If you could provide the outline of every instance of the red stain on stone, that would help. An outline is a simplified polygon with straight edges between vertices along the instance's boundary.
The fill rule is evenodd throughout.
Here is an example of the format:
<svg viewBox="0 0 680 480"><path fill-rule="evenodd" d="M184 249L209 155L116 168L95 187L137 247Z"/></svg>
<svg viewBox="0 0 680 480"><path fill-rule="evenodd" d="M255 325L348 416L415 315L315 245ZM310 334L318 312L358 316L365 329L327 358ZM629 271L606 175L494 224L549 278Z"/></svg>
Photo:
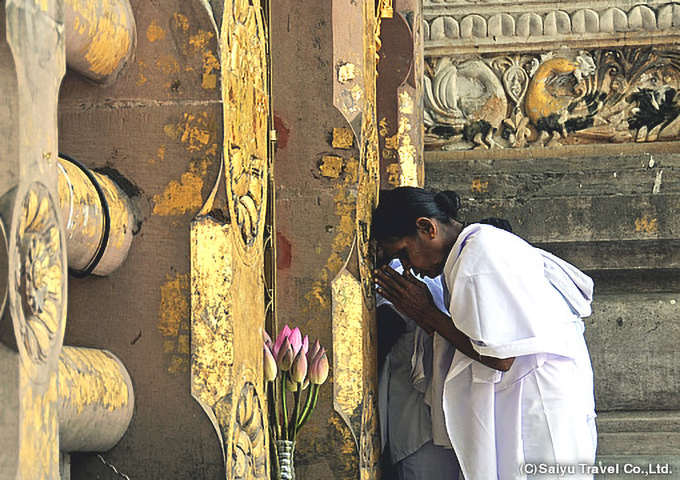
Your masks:
<svg viewBox="0 0 680 480"><path fill-rule="evenodd" d="M290 241L286 238L287 237L278 231L276 235L277 247L276 255L277 257L277 269L282 270L288 269L291 265L292 256L291 253L292 247Z"/></svg>
<svg viewBox="0 0 680 480"><path fill-rule="evenodd" d="M275 115L274 118L274 127L277 132L278 142L277 140L278 149L285 149L287 146L288 139L290 131L285 124L281 118Z"/></svg>

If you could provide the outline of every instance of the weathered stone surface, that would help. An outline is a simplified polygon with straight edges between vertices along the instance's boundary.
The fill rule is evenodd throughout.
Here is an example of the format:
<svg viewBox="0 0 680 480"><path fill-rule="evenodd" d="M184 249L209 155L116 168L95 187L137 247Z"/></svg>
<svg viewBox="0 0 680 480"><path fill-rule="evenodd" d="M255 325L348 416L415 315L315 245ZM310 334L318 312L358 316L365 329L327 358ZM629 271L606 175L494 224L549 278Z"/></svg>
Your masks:
<svg viewBox="0 0 680 480"><path fill-rule="evenodd" d="M101 455L108 463L130 478L217 478L225 476L222 453L214 428L200 405L191 397L190 374L190 223L209 194L219 171L219 153L222 143L222 107L220 101L217 33L203 2L170 1L160 4L132 1L138 32L138 43L135 58L112 86L99 87L69 72L60 91L59 134L60 149L93 170L113 177L129 196L137 213L132 247L125 262L108 278L72 279L69 284L69 305L66 344L107 349L122 361L129 372L135 390L136 404L131 427L117 447ZM116 475L96 455L84 453L72 456L72 479L77 480Z"/></svg>
<svg viewBox="0 0 680 480"><path fill-rule="evenodd" d="M676 347L677 339L680 334L680 293L609 295L598 295L596 286L592 316L584 320L586 324L586 337L591 355L595 377L596 407L598 411L621 410L680 410L680 400L677 395L680 384L680 355Z"/></svg>
<svg viewBox="0 0 680 480"><path fill-rule="evenodd" d="M680 165L680 157L671 153L645 153L610 156L579 155L578 151L567 150L569 157L553 157L548 150L545 158L486 158L479 154L463 159L446 158L446 154L430 152L426 155L426 186L436 190L456 190L464 202L461 216L468 222L492 215L507 218L520 236L561 256L588 270L665 269L679 268L680 260L677 245L679 195L677 177Z"/></svg>

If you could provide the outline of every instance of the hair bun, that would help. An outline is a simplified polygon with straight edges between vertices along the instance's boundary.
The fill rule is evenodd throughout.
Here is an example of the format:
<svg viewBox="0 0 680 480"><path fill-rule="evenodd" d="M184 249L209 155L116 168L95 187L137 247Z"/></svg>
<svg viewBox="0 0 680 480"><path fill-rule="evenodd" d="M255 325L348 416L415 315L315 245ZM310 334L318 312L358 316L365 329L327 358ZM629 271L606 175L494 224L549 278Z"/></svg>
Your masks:
<svg viewBox="0 0 680 480"><path fill-rule="evenodd" d="M441 210L449 216L455 220L461 207L461 201L459 195L454 191L443 191L436 194L434 199L436 203L440 210Z"/></svg>

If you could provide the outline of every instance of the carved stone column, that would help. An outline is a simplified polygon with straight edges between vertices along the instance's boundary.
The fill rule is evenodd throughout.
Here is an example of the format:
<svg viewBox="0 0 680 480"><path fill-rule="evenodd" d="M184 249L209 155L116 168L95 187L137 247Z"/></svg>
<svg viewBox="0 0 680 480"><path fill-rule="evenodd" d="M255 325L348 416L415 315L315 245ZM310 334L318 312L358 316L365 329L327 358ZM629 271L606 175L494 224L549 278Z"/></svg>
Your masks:
<svg viewBox="0 0 680 480"><path fill-rule="evenodd" d="M134 220L133 207L126 193L109 177L89 170L82 166L60 157L58 165L58 179L59 203L63 220L66 226L68 253L68 264L73 273L80 275L91 272L103 276L112 273L125 260L132 241Z"/></svg>
<svg viewBox="0 0 680 480"><path fill-rule="evenodd" d="M268 29L262 3L225 1L220 34L222 77L221 87L225 124L223 162L213 191L192 223L191 230L191 323L192 339L191 392L211 420L218 436L228 479L265 479L269 477L269 450L262 376L262 335L266 315L264 273L264 246L268 236L265 223L270 165L269 150L269 118Z"/></svg>
<svg viewBox="0 0 680 480"><path fill-rule="evenodd" d="M388 188L403 185L422 186L424 180L423 143L423 70L424 52L422 8L422 1L410 0L394 1L394 16L382 19L380 30L380 42L377 84L377 103L379 128L381 188Z"/></svg>
<svg viewBox="0 0 680 480"><path fill-rule="evenodd" d="M343 115L351 127L359 150L356 203L354 212L353 244L344 265L332 281L333 383L333 406L350 428L359 459L359 479L378 479L380 446L377 404L377 369L375 353L376 326L375 321L375 301L372 276L372 252L370 246L370 228L372 212L377 202L379 183L378 127L376 105L377 54L380 13L375 11L373 2L362 2L353 6L341 1L333 1L333 27L334 105Z"/></svg>
<svg viewBox="0 0 680 480"><path fill-rule="evenodd" d="M66 246L59 208L56 179L57 157L57 92L65 70L63 29L60 3L10 0L0 5L3 58L3 83L8 104L3 120L2 149L8 152L8 176L3 171L1 211L7 247L7 312L2 315L2 330L13 332L14 342L9 336L2 347L2 382L3 408L14 408L3 415L3 432L7 421L9 435L2 440L0 463L8 478L59 478L57 365L63 339L66 316Z"/></svg>
<svg viewBox="0 0 680 480"><path fill-rule="evenodd" d="M136 24L129 0L99 0L95 1L79 0L64 1L64 24L66 43L66 66L98 84L108 84L114 82L125 66L132 60L137 42Z"/></svg>

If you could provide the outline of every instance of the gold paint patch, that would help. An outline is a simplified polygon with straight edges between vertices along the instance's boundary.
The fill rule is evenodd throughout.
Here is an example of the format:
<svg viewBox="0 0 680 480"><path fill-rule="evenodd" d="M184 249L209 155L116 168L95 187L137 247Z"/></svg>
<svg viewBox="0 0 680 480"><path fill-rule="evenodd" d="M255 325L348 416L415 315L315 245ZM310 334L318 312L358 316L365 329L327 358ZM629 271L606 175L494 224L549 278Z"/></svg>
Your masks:
<svg viewBox="0 0 680 480"><path fill-rule="evenodd" d="M175 12L172 17L172 22L173 26L184 31L184 32L188 31L190 25L188 17L182 14Z"/></svg>
<svg viewBox="0 0 680 480"><path fill-rule="evenodd" d="M489 182L487 181L483 181L480 179L474 179L471 186L471 190L474 192L481 193L487 193L489 190Z"/></svg>
<svg viewBox="0 0 680 480"><path fill-rule="evenodd" d="M173 277L168 276L166 283L161 286L161 301L158 312L159 319L157 327L158 331L165 337L175 337L179 334L181 322L188 323L190 313L189 300L189 274L184 274Z"/></svg>
<svg viewBox="0 0 680 480"><path fill-rule="evenodd" d="M351 63L346 63L339 66L338 71L338 80L342 85L356 78L357 67Z"/></svg>
<svg viewBox="0 0 680 480"><path fill-rule="evenodd" d="M341 412L348 421L361 406L363 402L363 380L362 375L364 371L363 340L363 296L360 282L355 279L350 272L343 270L332 283L333 317L333 396L336 407L340 407Z"/></svg>
<svg viewBox="0 0 680 480"><path fill-rule="evenodd" d="M645 233L650 234L657 233L658 229L658 220L655 218L651 218L647 216L635 219L635 231L638 233Z"/></svg>
<svg viewBox="0 0 680 480"><path fill-rule="evenodd" d="M166 35L166 31L161 27L156 19L154 19L149 26L146 33L147 39L151 42L164 39Z"/></svg>
<svg viewBox="0 0 680 480"><path fill-rule="evenodd" d="M399 94L399 126L397 135L399 144L398 150L401 173L400 185L405 186L417 186L420 184L419 179L419 167L416 148L411 138L412 130L411 119L414 109L414 102L412 96L406 91Z"/></svg>
<svg viewBox="0 0 680 480"><path fill-rule="evenodd" d="M321 175L327 178L331 178L336 179L341 175L343 166L343 160L341 157L333 156L325 156L322 158L322 162L319 168Z"/></svg>
<svg viewBox="0 0 680 480"><path fill-rule="evenodd" d="M180 70L179 64L173 56L168 54L169 55L163 55L158 58L156 64L164 74L169 75L174 75L179 74Z"/></svg>
<svg viewBox="0 0 680 480"><path fill-rule="evenodd" d="M158 312L159 320L157 326L158 331L165 337L163 347L166 354L171 354L170 362L166 370L172 374L186 373L189 368L189 362L190 348L189 344L190 326L190 278L187 273L173 277L168 276L165 284L161 286L161 302Z"/></svg>
<svg viewBox="0 0 680 480"><path fill-rule="evenodd" d="M199 210L203 203L202 192L204 182L202 178L192 172L185 172L181 177L180 181L171 181L166 187L162 194L154 196L153 200L155 204L153 214L164 216L173 215L181 215L188 212L194 212Z"/></svg>
<svg viewBox="0 0 680 480"><path fill-rule="evenodd" d="M332 144L333 148L351 149L354 141L354 136L352 130L348 128L333 128L333 135Z"/></svg>

